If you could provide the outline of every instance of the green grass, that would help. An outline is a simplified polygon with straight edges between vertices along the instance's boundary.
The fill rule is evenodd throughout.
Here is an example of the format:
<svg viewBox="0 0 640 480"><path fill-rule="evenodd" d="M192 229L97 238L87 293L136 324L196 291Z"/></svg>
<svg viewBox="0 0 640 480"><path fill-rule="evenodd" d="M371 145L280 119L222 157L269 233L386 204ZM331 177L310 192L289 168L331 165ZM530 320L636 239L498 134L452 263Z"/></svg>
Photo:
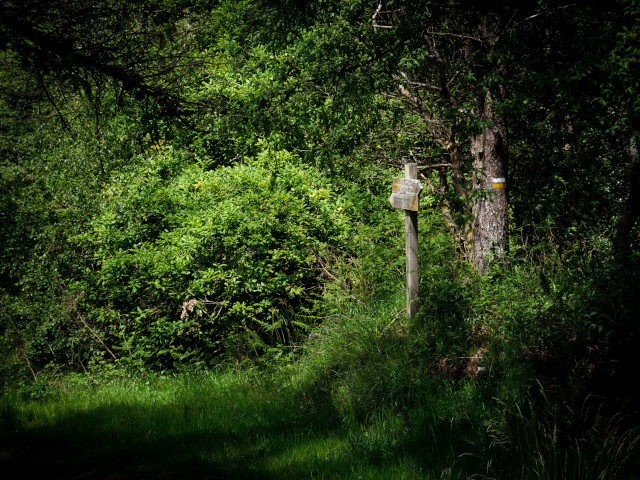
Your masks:
<svg viewBox="0 0 640 480"><path fill-rule="evenodd" d="M452 435L451 429L425 448L420 446L424 432L418 431L430 424L429 437L442 427L435 418L421 418L413 411L379 410L357 421L350 418L348 405L336 406L342 401L340 391L333 395L317 384L291 386L281 378L271 382L263 381L246 372L213 372L202 375L154 379L147 383L120 380L85 386L61 386L44 399L29 401L7 396L3 398L3 428L2 462L3 478L72 478L83 475L100 478L203 478L214 476L225 478L429 478L456 458L444 438ZM427 473L424 455L437 455ZM457 428L461 420L446 421L446 428Z"/></svg>
<svg viewBox="0 0 640 480"><path fill-rule="evenodd" d="M369 355L358 349L348 350L336 362L325 351L292 366L262 370L232 369L177 375L102 379L76 375L43 389L42 398L28 400L16 393L5 393L1 399L2 425L0 468L3 478L117 478L339 479L542 478L621 478L617 474L631 471L639 437L634 432L615 430L615 424L599 420L590 424L593 431L577 428L585 437L566 442L567 430L582 414L556 410L538 394L542 407L527 403L508 405L491 395L501 388L517 388L512 378L509 387L491 376L451 379L429 375L406 351L411 346L381 331L376 342L369 337Z"/></svg>
<svg viewBox="0 0 640 480"><path fill-rule="evenodd" d="M299 356L261 367L227 367L205 371L166 375L153 374L69 375L0 395L0 476L4 479L152 479L212 478L237 479L640 479L639 431L609 403L571 383L584 373L576 363L575 375L564 378L557 372L545 377L549 366L536 370L535 343L526 343L535 328L552 331L559 325L569 325L573 310L546 305L554 298L539 292L539 299L509 307L515 292L536 291L536 279L525 277L474 281L435 267L424 271L434 281L423 295L421 314L410 324L404 317L402 288L366 302L347 296L336 300L337 310L314 334ZM484 372L474 371L471 359L481 346L488 349ZM565 342L551 336L556 352ZM485 326L489 333L478 333L478 325Z"/></svg>

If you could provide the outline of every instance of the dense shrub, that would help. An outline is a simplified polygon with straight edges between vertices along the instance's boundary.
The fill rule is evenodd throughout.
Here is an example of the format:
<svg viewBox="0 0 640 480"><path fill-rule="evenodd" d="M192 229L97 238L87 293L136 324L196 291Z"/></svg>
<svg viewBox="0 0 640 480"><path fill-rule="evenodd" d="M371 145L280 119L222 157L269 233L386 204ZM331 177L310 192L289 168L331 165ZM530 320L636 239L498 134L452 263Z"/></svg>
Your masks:
<svg viewBox="0 0 640 480"><path fill-rule="evenodd" d="M320 311L319 302L327 277L321 268L328 254L337 259L335 249L344 250L349 241L350 223L340 199L331 190L318 171L304 166L287 152L266 150L257 157L235 166L209 170L203 165L187 159L168 148L157 146L139 166L130 168L105 189L104 207L93 223L93 231L81 239L94 249L95 268L76 286L84 291L83 306L114 350L135 361L165 367L190 357L192 361L210 361L223 353L239 359L268 351L279 354L278 346L291 346L316 321Z"/></svg>

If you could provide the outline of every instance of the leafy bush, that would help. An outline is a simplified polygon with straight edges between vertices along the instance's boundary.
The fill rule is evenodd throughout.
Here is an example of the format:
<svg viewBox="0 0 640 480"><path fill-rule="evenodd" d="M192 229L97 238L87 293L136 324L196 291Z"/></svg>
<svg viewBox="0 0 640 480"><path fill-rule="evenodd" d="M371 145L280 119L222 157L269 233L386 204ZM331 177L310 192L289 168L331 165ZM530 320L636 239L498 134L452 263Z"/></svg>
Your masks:
<svg viewBox="0 0 640 480"><path fill-rule="evenodd" d="M277 347L292 345L316 320L326 277L320 267L328 262L325 257L337 248L343 249L349 242L351 227L342 202L331 190L317 170L300 167L294 156L286 152L266 149L257 157L237 166L208 170L205 165L190 162L169 148L157 146L145 161L120 176L105 190L104 207L93 224L93 231L81 239L94 249L95 267L76 287L86 292L83 304L114 348L135 361L165 367L186 359L209 361L222 352L239 360L257 353L282 353Z"/></svg>
<svg viewBox="0 0 640 480"><path fill-rule="evenodd" d="M31 380L60 369L81 368L84 353L89 350L96 339L82 323L73 308L78 296L67 288L76 282L90 265L92 255L73 238L87 232L91 220L100 207L100 193L111 172L119 170L130 161L138 146L134 138L137 134L136 127L130 128L123 118L113 118L105 111L101 120L109 119L110 127L97 136L94 129L79 130L95 121L82 110L82 100L66 105L76 113L69 115L68 125L75 133L63 128L55 118L40 114L29 121L29 127L20 137L9 134L1 141L3 154L0 160L0 352L0 384ZM40 109L35 102L34 111Z"/></svg>

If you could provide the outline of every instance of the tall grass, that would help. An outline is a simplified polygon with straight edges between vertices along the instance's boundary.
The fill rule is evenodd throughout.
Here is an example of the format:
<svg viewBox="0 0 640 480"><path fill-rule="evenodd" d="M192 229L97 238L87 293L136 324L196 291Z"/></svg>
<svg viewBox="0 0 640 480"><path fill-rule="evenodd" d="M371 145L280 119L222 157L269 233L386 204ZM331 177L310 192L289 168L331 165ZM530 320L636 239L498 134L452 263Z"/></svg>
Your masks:
<svg viewBox="0 0 640 480"><path fill-rule="evenodd" d="M558 478L599 479L638 478L638 444L640 437L637 429L625 429L619 417L608 418L602 414L600 400L587 398L578 412L569 410L566 405L556 405L541 391L542 405L536 405L531 401L524 405L504 405L501 412L487 422L487 434L490 439L489 448L495 461L488 465L488 470L496 479L517 473L520 479L554 479Z"/></svg>
<svg viewBox="0 0 640 480"><path fill-rule="evenodd" d="M569 294L560 277L552 279L558 287L546 288L534 271L513 267L509 272L479 279L438 249L437 236L433 236L422 272L421 312L412 323L405 318L401 272L379 273L371 283L333 292L334 311L312 335L299 356L258 368L231 366L212 370L169 375L135 375L69 376L15 392L4 392L0 399L0 473L3 478L70 478L387 479L593 479L640 478L639 433L624 415L603 398L588 394L584 363L596 358L575 356L576 344L594 345L579 327L585 304ZM557 370L549 370L549 363L556 361Z"/></svg>
<svg viewBox="0 0 640 480"><path fill-rule="evenodd" d="M632 478L639 435L597 412L561 409L539 392L522 402L506 403L517 397L513 392L505 396L503 389L526 389L526 384L492 374L453 378L429 370L430 361L414 357L409 329L404 320L395 320L405 326L392 330L380 325L367 330L361 322L348 332L354 346L319 338L314 352L299 363L260 370L231 369L167 376L148 375L135 378L68 377L48 390L40 399L28 400L15 393L2 395L2 452L0 468L4 478L325 478L536 478Z"/></svg>

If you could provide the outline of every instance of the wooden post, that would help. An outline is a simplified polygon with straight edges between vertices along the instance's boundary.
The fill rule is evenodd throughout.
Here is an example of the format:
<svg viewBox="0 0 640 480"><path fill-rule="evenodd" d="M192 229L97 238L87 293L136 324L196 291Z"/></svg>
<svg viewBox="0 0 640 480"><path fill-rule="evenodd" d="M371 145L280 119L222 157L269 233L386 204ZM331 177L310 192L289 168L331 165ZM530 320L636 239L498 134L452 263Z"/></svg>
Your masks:
<svg viewBox="0 0 640 480"><path fill-rule="evenodd" d="M418 260L418 236L417 211L405 210L405 243L406 265L406 296L407 314L408 318L413 319L417 313L418 303L419 283ZM415 180L417 180L417 163L407 163L405 166L405 178Z"/></svg>
<svg viewBox="0 0 640 480"><path fill-rule="evenodd" d="M405 210L405 243L406 265L406 293L407 315L411 320L415 317L418 307L419 278L418 271L418 247L417 214L419 207L419 197L423 187L421 183L417 178L417 163L406 163L405 168L405 178L393 177L392 192L389 200L393 208Z"/></svg>

